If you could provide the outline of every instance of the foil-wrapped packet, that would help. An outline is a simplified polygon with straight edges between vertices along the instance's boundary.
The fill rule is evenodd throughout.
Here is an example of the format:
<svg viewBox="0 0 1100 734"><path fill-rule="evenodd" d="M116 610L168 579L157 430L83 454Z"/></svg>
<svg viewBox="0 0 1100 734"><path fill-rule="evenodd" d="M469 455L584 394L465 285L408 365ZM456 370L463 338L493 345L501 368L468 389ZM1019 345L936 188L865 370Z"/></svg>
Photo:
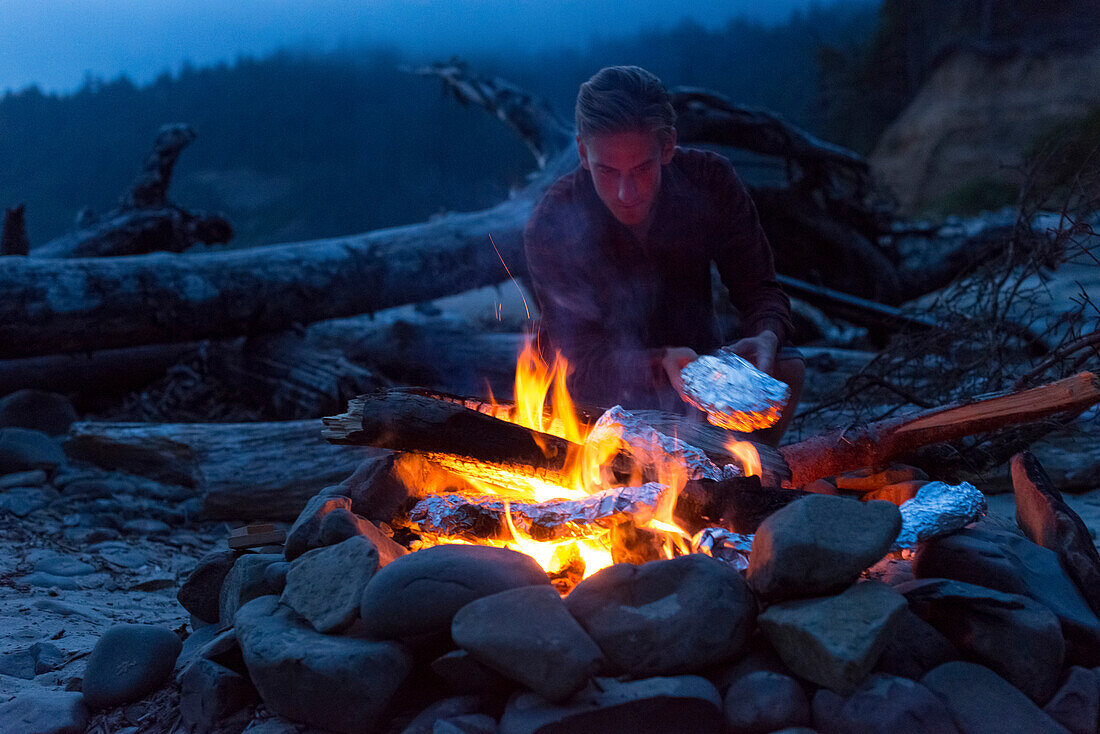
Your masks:
<svg viewBox="0 0 1100 734"><path fill-rule="evenodd" d="M897 551L914 547L918 543L956 531L981 517L986 512L986 502L982 492L966 481L954 486L938 481L928 483L919 489L915 497L903 503L899 508L902 518L902 529L890 550Z"/></svg>
<svg viewBox="0 0 1100 734"><path fill-rule="evenodd" d="M790 389L786 384L771 377L729 350L723 349L714 354L702 356L682 368L680 374L684 384L684 394L688 401L707 414L708 422L721 428L745 432L770 427L776 423L790 396Z"/></svg>
<svg viewBox="0 0 1100 734"><path fill-rule="evenodd" d="M616 405L604 412L592 427L586 439L586 444L593 453L599 453L595 448L608 441L620 441L624 449L635 461L644 466L658 462L675 462L683 467L688 480L705 478L716 480L740 475L739 467L731 464L720 468L701 450L675 437L664 434L620 406Z"/></svg>
<svg viewBox="0 0 1100 734"><path fill-rule="evenodd" d="M699 531L692 539L692 552L708 555L740 571L745 571L748 567L754 535L735 533L720 527L708 527Z"/></svg>

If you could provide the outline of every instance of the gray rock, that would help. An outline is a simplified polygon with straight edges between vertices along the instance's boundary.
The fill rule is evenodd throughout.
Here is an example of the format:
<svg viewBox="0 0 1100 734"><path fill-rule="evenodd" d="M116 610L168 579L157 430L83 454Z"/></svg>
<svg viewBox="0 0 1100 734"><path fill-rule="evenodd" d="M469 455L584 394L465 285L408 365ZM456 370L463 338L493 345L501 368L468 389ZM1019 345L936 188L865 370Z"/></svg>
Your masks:
<svg viewBox="0 0 1100 734"><path fill-rule="evenodd" d="M630 681L599 678L565 703L556 705L533 693L518 693L509 700L500 724L500 734L551 734L555 732L574 734L635 734L639 732L678 732L689 730L694 734L720 734L725 728L720 699L712 683L698 676L659 677Z"/></svg>
<svg viewBox="0 0 1100 734"><path fill-rule="evenodd" d="M336 492L351 499L351 511L374 523L391 522L393 518L400 515L410 495L408 488L394 473L395 454L388 453L383 455L366 458L349 477L335 487L324 490Z"/></svg>
<svg viewBox="0 0 1100 734"><path fill-rule="evenodd" d="M871 734L894 734L899 731L908 734L956 734L958 731L944 702L923 685L909 679L873 673L853 694L846 699L827 689L818 690L813 699L813 725L822 734L848 734L852 732Z"/></svg>
<svg viewBox="0 0 1100 734"><path fill-rule="evenodd" d="M917 578L948 578L1005 592L1029 597L1050 609L1058 617L1067 641L1070 661L1088 665L1100 663L1100 621L1092 611L1072 580L1067 576L1055 552L1033 543L1016 532L999 528L987 521L981 521L953 534L922 544L914 558L914 573Z"/></svg>
<svg viewBox="0 0 1100 734"><path fill-rule="evenodd" d="M71 577L87 575L94 572L94 567L75 558L52 551L48 552L37 560L34 567L34 571L60 576L67 576Z"/></svg>
<svg viewBox="0 0 1100 734"><path fill-rule="evenodd" d="M941 632L907 608L902 612L888 641L875 667L876 671L918 681L925 673L947 662L960 659L961 655L958 650Z"/></svg>
<svg viewBox="0 0 1100 734"><path fill-rule="evenodd" d="M108 528L82 527L72 527L63 529L62 534L66 540L81 546L85 546L108 540L114 540L120 538L121 534L116 530Z"/></svg>
<svg viewBox="0 0 1100 734"><path fill-rule="evenodd" d="M894 624L905 608L905 598L881 582L870 581L854 585L839 595L786 602L771 606L758 617L761 628L783 661L799 676L844 695L852 693L873 667L893 631Z"/></svg>
<svg viewBox="0 0 1100 734"><path fill-rule="evenodd" d="M362 598L360 614L365 631L381 639L406 639L436 633L448 634L454 614L462 607L476 599L513 588L550 583L541 566L528 556L508 549L473 545L440 545L403 556L379 570L367 585Z"/></svg>
<svg viewBox="0 0 1100 734"><path fill-rule="evenodd" d="M289 606L308 621L319 632L332 633L342 631L351 625L358 616L363 591L379 567L378 551L366 537L356 536L335 545L306 552L293 561L287 575L280 602Z"/></svg>
<svg viewBox="0 0 1100 734"><path fill-rule="evenodd" d="M179 708L182 721L192 732L213 732L218 724L259 701L259 696L255 688L247 678L206 658L200 657L189 663L179 676L180 692Z"/></svg>
<svg viewBox="0 0 1100 734"><path fill-rule="evenodd" d="M17 472L0 476L0 490L3 490L15 487L40 487L45 484L47 480L47 476L45 472L41 470L33 470L29 471Z"/></svg>
<svg viewBox="0 0 1100 734"><path fill-rule="evenodd" d="M965 734L1068 734L1067 730L1052 719L1015 687L986 667L968 662L954 661L938 667L924 676L920 682L944 701L959 731Z"/></svg>
<svg viewBox="0 0 1100 734"><path fill-rule="evenodd" d="M1063 683L1053 698L1042 708L1050 717L1074 734L1097 734L1100 722L1100 678L1092 671L1075 665L1069 670Z"/></svg>
<svg viewBox="0 0 1100 734"><path fill-rule="evenodd" d="M1066 504L1037 459L1028 451L1012 457L1011 472L1014 490L1017 523L1030 540L1057 553L1063 568L1073 580L1095 614L1100 615L1100 557L1089 530L1080 517Z"/></svg>
<svg viewBox="0 0 1100 734"><path fill-rule="evenodd" d="M1026 597L946 579L925 579L896 587L908 600L912 610L939 630L969 659L981 662L1037 702L1046 703L1056 690L1064 656L1065 647L1058 619L1048 608Z"/></svg>
<svg viewBox="0 0 1100 734"><path fill-rule="evenodd" d="M98 544L92 548L100 557L112 564L131 570L136 570L148 564L150 560L149 553L135 547L130 542L109 542Z"/></svg>
<svg viewBox="0 0 1100 734"><path fill-rule="evenodd" d="M667 560L650 562L642 565L618 564L606 568L579 583L566 599L566 607L598 645L615 669L636 676L686 673L732 660L746 648L753 627L757 606L749 589L735 570L711 558L698 553Z"/></svg>
<svg viewBox="0 0 1100 734"><path fill-rule="evenodd" d="M31 681L35 676L35 659L29 648L24 648L0 653L0 674Z"/></svg>
<svg viewBox="0 0 1100 734"><path fill-rule="evenodd" d="M852 584L862 571L882 559L901 529L901 516L897 506L885 501L859 503L843 498L814 494L789 504L765 519L756 532L746 579L761 599L770 600L817 596L837 592Z"/></svg>
<svg viewBox="0 0 1100 734"><path fill-rule="evenodd" d="M29 650L34 660L34 671L35 675L39 675L56 670L62 666L65 662L65 655L59 647L48 642L39 642L31 645Z"/></svg>
<svg viewBox="0 0 1100 734"><path fill-rule="evenodd" d="M794 673L789 668L779 657L761 632L757 631L751 638L747 651L734 663L708 676L715 684L721 695L725 696L731 686L741 678L747 675L758 672L766 672L775 673L789 677L794 677Z"/></svg>
<svg viewBox="0 0 1100 734"><path fill-rule="evenodd" d="M515 683L474 659L468 651L459 649L448 653L432 661L431 668L439 677L443 679L451 690L461 693L484 693L497 694L506 693L516 687Z"/></svg>
<svg viewBox="0 0 1100 734"><path fill-rule="evenodd" d="M265 580L264 573L269 564L283 560L279 554L251 554L247 553L238 557L224 579L219 596L219 612L218 621L223 625L230 625L238 609L250 600L274 593Z"/></svg>
<svg viewBox="0 0 1100 734"><path fill-rule="evenodd" d="M569 613L556 590L548 584L512 589L478 599L461 608L455 615L450 629L454 642L471 653L477 660L506 676L521 683L550 701L559 702L578 692L601 667L602 655L598 647Z"/></svg>
<svg viewBox="0 0 1100 734"><path fill-rule="evenodd" d="M272 589L273 594L281 593L285 588L287 576L291 566L290 562L280 561L271 564L264 570L264 581L267 586Z"/></svg>
<svg viewBox="0 0 1100 734"><path fill-rule="evenodd" d="M323 546L321 535L322 523L327 516L335 512L342 511L350 513L351 499L336 495L327 495L322 492L309 500L288 532L284 547L285 560L292 561L306 551Z"/></svg>
<svg viewBox="0 0 1100 734"><path fill-rule="evenodd" d="M24 517L37 510L44 508L59 497L58 493L54 490L46 488L22 487L15 487L0 493L0 512L5 510L18 517Z"/></svg>
<svg viewBox="0 0 1100 734"><path fill-rule="evenodd" d="M188 612L211 624L219 620L219 598L224 581L236 559L236 555L233 551L225 550L211 552L199 559L198 563L181 586L177 594L177 600Z"/></svg>
<svg viewBox="0 0 1100 734"><path fill-rule="evenodd" d="M46 434L39 431L12 427L14 428L0 428L0 475L39 469L52 473L67 460L59 444Z"/></svg>
<svg viewBox="0 0 1100 734"><path fill-rule="evenodd" d="M786 727L810 724L810 705L801 684L789 676L765 671L759 671L743 676L732 684L724 699L725 716L733 734L762 734Z"/></svg>
<svg viewBox="0 0 1100 734"><path fill-rule="evenodd" d="M324 635L313 630L274 597L268 596L253 600L241 607L235 618L236 631L250 676L267 707L282 716L314 726L348 734L373 730L394 693L409 673L412 663L410 655L398 644Z"/></svg>
<svg viewBox="0 0 1100 734"><path fill-rule="evenodd" d="M0 731L15 734L83 734L88 725L89 713L80 693L59 691L26 691L0 706Z"/></svg>
<svg viewBox="0 0 1100 734"><path fill-rule="evenodd" d="M434 734L434 729L439 722L458 717L478 713L482 705L481 697L470 695L464 695L442 699L433 703L418 714L405 728L401 730L401 734Z"/></svg>
<svg viewBox="0 0 1100 734"><path fill-rule="evenodd" d="M372 523L352 510L353 503L350 498L336 493L339 487L330 487L310 499L288 533L284 551L287 560L293 560L308 550L338 543L355 536L366 536L379 551L380 566L385 566L396 558L407 553L406 549L393 541ZM393 520L391 515L386 521Z"/></svg>
<svg viewBox="0 0 1100 734"><path fill-rule="evenodd" d="M96 644L88 658L83 680L83 692L85 703L93 709L105 708L136 700L155 690L169 678L181 648L181 641L171 630L147 625L121 624L109 628Z"/></svg>
<svg viewBox="0 0 1100 734"><path fill-rule="evenodd" d="M50 436L56 436L67 433L72 423L77 420L77 414L69 400L62 395L31 389L22 389L9 394L0 399L0 428L15 427L39 431Z"/></svg>

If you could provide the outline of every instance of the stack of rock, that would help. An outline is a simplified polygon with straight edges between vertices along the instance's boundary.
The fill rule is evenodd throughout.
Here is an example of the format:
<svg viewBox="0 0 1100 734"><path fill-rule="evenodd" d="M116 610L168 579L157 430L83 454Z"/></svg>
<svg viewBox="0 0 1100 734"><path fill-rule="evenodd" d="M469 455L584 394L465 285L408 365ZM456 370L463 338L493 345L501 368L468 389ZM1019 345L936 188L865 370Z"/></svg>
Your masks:
<svg viewBox="0 0 1100 734"><path fill-rule="evenodd" d="M186 642L178 669L181 722L192 732L348 732L766 732L784 730L831 732L1097 732L1100 701L1099 557L1084 526L1050 486L1032 457L1015 458L1019 528L991 515L952 534L922 542L906 560L888 551L901 530L902 514L894 502L812 494L775 512L757 529L746 573L700 553L638 565L616 564L581 581L563 600L531 557L509 550L476 545L445 545L409 553L370 521L392 510L400 491L386 481L388 467L373 460L345 484L324 491L308 503L279 552L215 553L203 559L178 594L198 628Z"/></svg>

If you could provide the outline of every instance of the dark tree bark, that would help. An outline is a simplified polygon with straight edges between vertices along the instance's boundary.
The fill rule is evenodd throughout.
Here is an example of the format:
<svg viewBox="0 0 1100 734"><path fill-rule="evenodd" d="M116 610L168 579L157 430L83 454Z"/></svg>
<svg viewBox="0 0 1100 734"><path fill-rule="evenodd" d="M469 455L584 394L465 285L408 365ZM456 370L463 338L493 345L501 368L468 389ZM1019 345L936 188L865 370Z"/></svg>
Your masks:
<svg viewBox="0 0 1100 734"><path fill-rule="evenodd" d="M190 126L178 124L162 126L152 149L144 162L142 170L129 191L122 196L118 207L99 219L89 212L82 213L77 229L34 249L33 256L43 258L99 257L142 254L157 251L182 252L198 242L206 244L228 243L233 234L231 226L223 215L189 211L169 202L167 192L175 164L182 150L196 138Z"/></svg>

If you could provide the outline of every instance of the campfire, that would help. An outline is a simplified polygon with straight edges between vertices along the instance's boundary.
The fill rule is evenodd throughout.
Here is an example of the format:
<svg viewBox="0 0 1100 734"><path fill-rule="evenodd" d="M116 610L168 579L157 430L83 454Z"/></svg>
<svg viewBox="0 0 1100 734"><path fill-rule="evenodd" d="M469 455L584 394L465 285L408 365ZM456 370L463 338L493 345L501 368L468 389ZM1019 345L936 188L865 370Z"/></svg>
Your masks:
<svg viewBox="0 0 1100 734"><path fill-rule="evenodd" d="M701 530L676 518L675 508L689 481L717 481L760 474L760 456L751 441L728 440L729 463L720 466L699 449L651 427L618 406L597 415L576 406L567 389L568 361L559 354L549 366L529 342L517 359L513 403L475 401L426 391L405 391L406 399L417 398L422 410L446 406L479 414L482 433L447 438L448 432L416 436L408 424L378 431L372 441L375 445L409 449L394 465L400 478L420 496L403 526L416 534L410 545L413 550L441 544L466 543L511 548L533 557L563 592L597 571L619 561L666 559L692 552L693 538ZM348 427L347 416L327 420L329 439ZM493 441L508 441L511 451L497 454ZM365 416L362 403L352 406L352 415ZM480 434L487 444L476 445Z"/></svg>

